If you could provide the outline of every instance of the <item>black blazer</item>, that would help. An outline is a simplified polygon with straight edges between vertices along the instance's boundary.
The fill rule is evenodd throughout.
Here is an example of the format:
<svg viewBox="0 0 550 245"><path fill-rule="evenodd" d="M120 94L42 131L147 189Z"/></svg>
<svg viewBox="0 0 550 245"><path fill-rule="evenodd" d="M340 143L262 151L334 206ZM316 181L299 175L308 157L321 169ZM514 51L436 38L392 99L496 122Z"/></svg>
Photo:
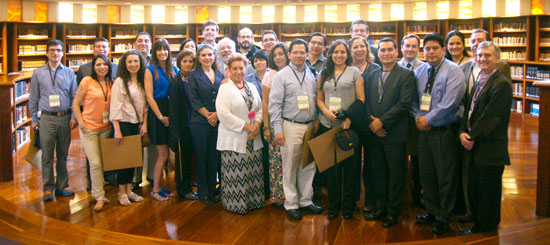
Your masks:
<svg viewBox="0 0 550 245"><path fill-rule="evenodd" d="M170 85L169 96L170 96L169 103L169 114L170 122L169 126L170 130L170 148L177 153L178 147L179 142L182 148L192 148L189 126L188 127L189 120L190 104L187 90L184 82L179 74L178 74L176 78Z"/></svg>
<svg viewBox="0 0 550 245"><path fill-rule="evenodd" d="M512 91L511 82L498 69L489 80L479 95L474 108L470 116L469 113L472 99L477 86L474 86L465 106L465 111L461 121L460 133L465 132L469 134L474 142L473 151L473 159L475 163L481 165L494 166L509 165L510 163L508 148L508 137L507 132L510 116L512 100ZM469 120L471 130L467 129Z"/></svg>
<svg viewBox="0 0 550 245"><path fill-rule="evenodd" d="M387 134L384 140L395 143L400 142L407 142L409 134L409 113L414 95L416 86L415 77L413 72L396 64L395 65L388 76L384 85L383 94L381 100L379 100L379 80L382 73L382 68L378 69L368 74L365 84L365 103L367 115L367 121L369 125L372 121L371 116L379 118L383 124L383 128L386 130Z"/></svg>
<svg viewBox="0 0 550 245"><path fill-rule="evenodd" d="M190 117L190 123L208 124L208 120L198 112L199 109L205 107L208 111L212 112L216 112L215 103L217 95L221 82L224 78L224 75L220 71L215 70L215 81L213 85L211 81L202 69L202 67L198 67L198 68L190 72L188 76L189 88L189 98L193 111Z"/></svg>

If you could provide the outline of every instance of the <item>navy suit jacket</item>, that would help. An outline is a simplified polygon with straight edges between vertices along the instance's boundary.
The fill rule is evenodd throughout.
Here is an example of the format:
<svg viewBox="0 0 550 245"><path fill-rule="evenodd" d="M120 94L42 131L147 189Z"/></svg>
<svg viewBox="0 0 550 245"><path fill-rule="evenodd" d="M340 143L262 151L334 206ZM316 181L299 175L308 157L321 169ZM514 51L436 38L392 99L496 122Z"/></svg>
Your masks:
<svg viewBox="0 0 550 245"><path fill-rule="evenodd" d="M191 104L193 111L191 114L189 122L191 124L196 123L201 124L205 124L209 125L207 119L198 112L199 109L204 107L210 112L216 112L215 103L216 99L219 88L224 77L222 73L216 70L215 73L215 81L213 84L201 67L189 72L188 80L189 84L189 100Z"/></svg>

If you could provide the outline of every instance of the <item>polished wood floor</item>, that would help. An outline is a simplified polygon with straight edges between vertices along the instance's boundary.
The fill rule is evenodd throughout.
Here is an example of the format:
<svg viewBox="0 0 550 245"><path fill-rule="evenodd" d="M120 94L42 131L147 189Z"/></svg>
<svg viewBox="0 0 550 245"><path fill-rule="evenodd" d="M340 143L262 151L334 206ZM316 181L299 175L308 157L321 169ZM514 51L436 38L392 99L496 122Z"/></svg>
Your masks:
<svg viewBox="0 0 550 245"><path fill-rule="evenodd" d="M59 198L54 202L44 203L41 199L41 176L30 164L20 161L15 167L15 181L0 183L0 237L24 243L74 243L78 242L95 243L150 243L182 241L196 243L239 244L351 244L409 242L422 244L433 243L550 243L550 220L535 216L536 176L536 166L538 133L536 121L514 116L509 129L510 142L509 146L512 165L505 168L503 179L502 219L498 233L486 233L463 237L457 237L457 231L469 228L471 224L452 223L450 232L440 236L432 234L430 226L415 225L415 217L424 212L406 202L401 214L400 224L388 229L381 228L381 221L365 221L358 209L353 220L327 219L326 212L321 215L306 215L302 221L289 220L284 211L271 206L267 203L265 208L243 215L233 214L223 210L220 204L208 206L196 201L183 201L174 199L161 203L148 198L144 202L125 207L116 204L117 188L106 186L106 195L112 202L101 212L95 213L92 209L94 203L86 187L84 151L77 137L72 140L68 165L70 176L70 185L77 194L70 198ZM136 192L147 197L151 189L147 186ZM170 175L163 183L173 190L174 184Z"/></svg>

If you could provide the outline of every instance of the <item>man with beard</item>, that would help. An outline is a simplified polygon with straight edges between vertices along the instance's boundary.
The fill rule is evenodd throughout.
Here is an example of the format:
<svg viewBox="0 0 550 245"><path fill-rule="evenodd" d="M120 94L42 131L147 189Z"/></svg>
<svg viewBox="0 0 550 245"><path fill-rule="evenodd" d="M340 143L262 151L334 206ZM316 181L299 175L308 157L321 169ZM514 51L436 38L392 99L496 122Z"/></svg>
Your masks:
<svg viewBox="0 0 550 245"><path fill-rule="evenodd" d="M237 46L236 51L241 53L245 55L251 64L252 61L253 63L253 56L256 51L260 50L260 47L257 46L253 44L254 42L254 37L253 33L251 29L247 27L243 27L239 32L237 39L238 43L238 48Z"/></svg>

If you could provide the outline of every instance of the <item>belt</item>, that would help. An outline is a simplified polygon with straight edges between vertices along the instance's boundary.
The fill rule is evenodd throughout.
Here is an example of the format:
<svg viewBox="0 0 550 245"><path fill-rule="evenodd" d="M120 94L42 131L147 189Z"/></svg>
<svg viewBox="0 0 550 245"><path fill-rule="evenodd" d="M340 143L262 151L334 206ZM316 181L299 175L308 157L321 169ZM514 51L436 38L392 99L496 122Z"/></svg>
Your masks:
<svg viewBox="0 0 550 245"><path fill-rule="evenodd" d="M431 129L434 130L449 130L447 129L456 130L454 129L458 130L459 127L459 125L460 127L459 122L453 122L453 123L442 126L434 127L432 125Z"/></svg>
<svg viewBox="0 0 550 245"><path fill-rule="evenodd" d="M58 116L59 117L67 115L71 113L71 112L70 108L69 110L58 112L41 111L42 115L43 114L54 116Z"/></svg>
<svg viewBox="0 0 550 245"><path fill-rule="evenodd" d="M302 124L309 124L313 122L313 120L308 121L304 122L297 121L295 120L291 120L287 118L284 118L283 116L283 120L288 121L293 123Z"/></svg>

